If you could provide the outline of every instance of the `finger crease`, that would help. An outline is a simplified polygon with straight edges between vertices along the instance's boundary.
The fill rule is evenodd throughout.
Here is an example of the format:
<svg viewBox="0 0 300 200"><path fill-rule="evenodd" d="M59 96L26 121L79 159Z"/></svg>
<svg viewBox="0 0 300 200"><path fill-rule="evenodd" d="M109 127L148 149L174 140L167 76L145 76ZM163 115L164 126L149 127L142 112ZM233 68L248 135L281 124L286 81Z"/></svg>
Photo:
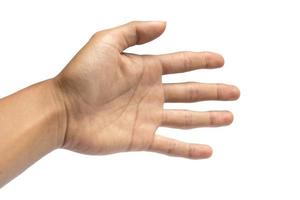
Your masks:
<svg viewBox="0 0 300 200"><path fill-rule="evenodd" d="M211 110L209 113L209 125L211 126L215 125L216 121L216 118L213 112Z"/></svg>
<svg viewBox="0 0 300 200"><path fill-rule="evenodd" d="M217 84L217 89L216 94L217 92L216 97L217 95L217 100L221 100L222 95L221 97L222 94L221 85L219 84Z"/></svg>

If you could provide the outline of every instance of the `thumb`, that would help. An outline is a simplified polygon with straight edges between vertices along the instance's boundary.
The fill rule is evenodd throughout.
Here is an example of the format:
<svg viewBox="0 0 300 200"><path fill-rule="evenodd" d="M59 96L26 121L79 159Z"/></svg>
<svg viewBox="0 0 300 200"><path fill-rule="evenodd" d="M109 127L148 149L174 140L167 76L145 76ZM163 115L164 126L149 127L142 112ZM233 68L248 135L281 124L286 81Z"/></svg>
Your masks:
<svg viewBox="0 0 300 200"><path fill-rule="evenodd" d="M128 23L115 28L111 29L111 33L115 36L113 41L112 41L116 47L118 47L120 51L122 51L127 48L131 46L142 44L146 43L153 40L161 35L164 31L166 26L166 22L160 21L135 21Z"/></svg>

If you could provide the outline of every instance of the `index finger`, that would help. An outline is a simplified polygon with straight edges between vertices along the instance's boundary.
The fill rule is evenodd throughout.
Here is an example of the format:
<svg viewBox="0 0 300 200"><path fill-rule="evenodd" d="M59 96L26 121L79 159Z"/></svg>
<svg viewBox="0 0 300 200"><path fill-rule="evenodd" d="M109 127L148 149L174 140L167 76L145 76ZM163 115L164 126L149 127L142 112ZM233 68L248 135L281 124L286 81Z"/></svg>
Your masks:
<svg viewBox="0 0 300 200"><path fill-rule="evenodd" d="M162 66L163 75L164 74L180 73L190 71L203 68L215 68L222 67L224 64L224 60L222 56L216 53L208 52L196 52L187 51L183 52L179 52L168 54L161 55L157 56Z"/></svg>

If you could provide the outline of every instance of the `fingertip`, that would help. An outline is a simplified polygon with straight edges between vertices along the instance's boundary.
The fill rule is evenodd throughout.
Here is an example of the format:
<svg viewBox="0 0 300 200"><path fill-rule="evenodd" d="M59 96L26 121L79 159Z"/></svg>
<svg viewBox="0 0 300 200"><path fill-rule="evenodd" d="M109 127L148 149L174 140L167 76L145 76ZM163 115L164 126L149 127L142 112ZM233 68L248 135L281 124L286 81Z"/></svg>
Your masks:
<svg viewBox="0 0 300 200"><path fill-rule="evenodd" d="M157 21L144 21L147 23L151 24L151 25L159 27L162 32L165 30L167 22L165 21L159 20L155 20Z"/></svg>
<svg viewBox="0 0 300 200"><path fill-rule="evenodd" d="M209 67L216 68L223 67L225 62L224 57L221 55L217 53L211 52L205 52L207 53L206 58L208 68Z"/></svg>
<svg viewBox="0 0 300 200"><path fill-rule="evenodd" d="M239 88L233 85L223 84L218 84L221 85L223 87L222 90L221 97L220 95L220 100L237 100L240 96L240 92Z"/></svg>
<svg viewBox="0 0 300 200"><path fill-rule="evenodd" d="M202 153L198 156L200 156L200 158L205 159L210 158L212 156L213 152L212 146L211 148L209 145L203 145Z"/></svg>
<svg viewBox="0 0 300 200"><path fill-rule="evenodd" d="M233 113L229 111L225 111L223 117L223 124L228 125L230 125L233 121L234 117Z"/></svg>
<svg viewBox="0 0 300 200"><path fill-rule="evenodd" d="M157 24L158 22L160 29L159 33L160 32L161 35L165 30L167 25L167 22L165 21L156 21Z"/></svg>
<svg viewBox="0 0 300 200"><path fill-rule="evenodd" d="M153 23L157 23L164 27L166 27L167 21L159 20L155 20L157 21L150 21Z"/></svg>
<svg viewBox="0 0 300 200"><path fill-rule="evenodd" d="M136 26L137 28L138 35L138 39L137 44L141 45L142 44L149 42L155 39L161 35L164 32L166 27L166 23L163 21L145 21L143 22L139 22L137 23L141 25L140 26Z"/></svg>
<svg viewBox="0 0 300 200"><path fill-rule="evenodd" d="M240 97L241 93L239 88L238 87L234 87L236 88L237 99Z"/></svg>
<svg viewBox="0 0 300 200"><path fill-rule="evenodd" d="M238 87L234 86L232 86L231 95L231 97L234 101L235 100L239 99L240 95L240 91Z"/></svg>
<svg viewBox="0 0 300 200"><path fill-rule="evenodd" d="M190 155L189 155L191 159L205 159L211 157L213 153L213 149L208 145L193 144L191 145L195 147L191 147Z"/></svg>
<svg viewBox="0 0 300 200"><path fill-rule="evenodd" d="M219 54L216 54L218 58L217 59L217 64L221 67L223 67L225 63L225 60L223 56Z"/></svg>

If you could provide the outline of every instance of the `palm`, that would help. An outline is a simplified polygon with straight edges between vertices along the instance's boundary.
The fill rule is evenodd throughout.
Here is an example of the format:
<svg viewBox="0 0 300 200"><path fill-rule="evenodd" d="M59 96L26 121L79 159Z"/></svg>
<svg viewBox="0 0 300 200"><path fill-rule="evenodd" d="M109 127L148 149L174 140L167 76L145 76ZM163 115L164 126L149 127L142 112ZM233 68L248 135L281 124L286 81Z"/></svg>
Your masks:
<svg viewBox="0 0 300 200"><path fill-rule="evenodd" d="M212 122L192 118L198 117L207 118L208 113L197 113L189 111L163 110L164 101L173 102L188 102L209 99L217 99L216 94L212 92L204 95L194 90L198 83L191 83L170 85L161 83L161 75L168 73L174 73L192 70L201 67L215 67L219 66L221 62L205 62L199 53L180 53L158 56L144 56L122 53L123 49L135 43L144 43L158 36L163 31L153 32L153 27L148 28L154 33L147 35L141 35L136 40L130 33L127 39L120 36L118 31L111 31L109 36L119 37L116 44L105 34L101 33L92 38L89 42L72 60L64 70L59 77L64 92L67 96L66 106L68 111L68 127L65 139L64 147L79 152L93 154L103 154L131 150L151 150L169 154L191 157L206 157L203 150L205 146L201 146L202 150L200 155L200 145L191 145L157 136L154 131L160 126L166 126L178 128L189 128L204 125L221 125L228 124L228 120L219 121L221 114L209 115ZM232 98L223 93L217 98L226 100ZM206 87L213 89L217 85L201 85L204 91ZM229 86L223 88L230 90ZM218 59L216 54L214 59ZM206 146L206 151L210 151ZM144 30L140 32L148 32Z"/></svg>
<svg viewBox="0 0 300 200"><path fill-rule="evenodd" d="M73 104L77 108L76 117L70 119L71 127L76 127L76 130L69 130L69 133L78 132L77 138L68 139L73 136L67 135L67 140L71 142L64 144L69 148L81 152L93 154L102 154L127 150L142 150L148 148L153 139L155 131L161 122L163 101L163 91L161 81L161 69L158 65L151 67L151 63L147 63L146 58L129 54L119 54L116 49L107 45L93 46L87 45L73 60L70 64L73 68L65 68L64 74L73 74L72 79L76 80L76 84L72 84L71 91L75 91L73 95L76 96L76 100ZM97 52L103 55L95 58L93 64L87 61L81 60L79 61L87 64L83 66L76 64L76 59L79 59L86 50L88 54ZM97 74L99 74L95 80L89 78ZM84 77L81 74L88 70ZM72 72L75 67L76 72ZM89 77L88 82L85 77ZM114 137L110 137L113 133ZM86 112L79 112L82 110Z"/></svg>

